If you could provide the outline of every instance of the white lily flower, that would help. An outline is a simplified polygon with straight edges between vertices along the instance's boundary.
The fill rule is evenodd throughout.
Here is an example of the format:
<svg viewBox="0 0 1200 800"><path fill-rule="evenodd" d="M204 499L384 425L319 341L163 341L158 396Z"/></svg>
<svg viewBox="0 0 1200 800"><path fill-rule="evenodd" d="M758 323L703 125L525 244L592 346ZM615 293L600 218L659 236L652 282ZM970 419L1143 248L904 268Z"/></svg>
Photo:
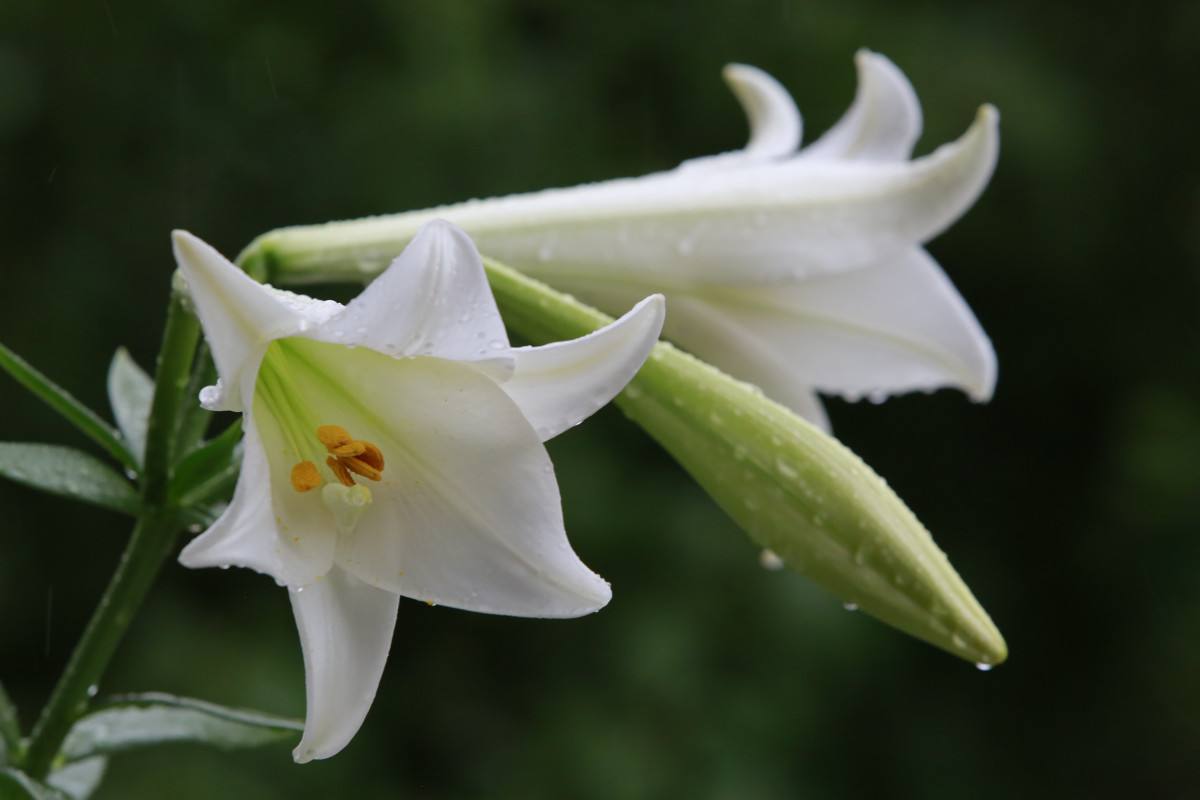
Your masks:
<svg viewBox="0 0 1200 800"><path fill-rule="evenodd" d="M749 116L751 139L742 151L688 161L670 172L321 226L284 229L265 236L262 242L290 275L320 274L322 264L349 259L368 272L428 218L448 218L470 233L483 253L614 314L648 292L662 292L669 302L665 336L823 426L828 425L816 391L856 398L953 385L980 401L990 398L996 378L996 356L973 314L922 244L945 229L974 202L990 178L998 152L997 113L989 105L981 108L973 125L960 139L920 159L908 160L922 125L920 106L906 77L883 56L863 51L856 56L860 87L850 109L826 134L801 151L801 116L787 91L764 71L733 64L723 74Z"/></svg>
<svg viewBox="0 0 1200 800"><path fill-rule="evenodd" d="M566 540L556 479L543 443L605 405L638 370L659 335L664 314L662 297L648 297L615 323L581 339L532 348L511 348L476 250L465 233L444 222L428 223L386 271L347 306L258 285L204 242L184 232L174 233L174 250L217 364L220 381L201 395L206 407L244 412L245 455L232 503L219 520L184 549L179 560L188 567L239 565L270 575L288 588L304 654L307 689L306 729L293 757L301 762L330 756L343 748L361 725L378 687L392 637L400 596L480 612L535 617L572 617L596 611L610 601L610 586L582 563Z"/></svg>

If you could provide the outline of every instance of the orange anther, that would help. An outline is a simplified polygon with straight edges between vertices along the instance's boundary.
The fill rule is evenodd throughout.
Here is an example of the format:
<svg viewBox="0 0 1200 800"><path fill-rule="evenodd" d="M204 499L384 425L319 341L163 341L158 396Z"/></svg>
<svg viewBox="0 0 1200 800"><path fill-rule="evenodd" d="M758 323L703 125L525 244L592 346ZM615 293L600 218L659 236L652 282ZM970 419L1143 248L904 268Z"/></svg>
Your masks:
<svg viewBox="0 0 1200 800"><path fill-rule="evenodd" d="M374 481L381 481L381 472L364 461L358 458L347 458L340 459L340 463L344 465L350 471Z"/></svg>
<svg viewBox="0 0 1200 800"><path fill-rule="evenodd" d="M346 465L339 459L329 456L325 461L339 481L343 485L351 487L355 485L354 481Z"/></svg>
<svg viewBox="0 0 1200 800"><path fill-rule="evenodd" d="M331 451L335 448L345 445L351 442L352 438L346 430L340 426L334 425L322 425L317 428L316 434L319 440Z"/></svg>
<svg viewBox="0 0 1200 800"><path fill-rule="evenodd" d="M290 475L291 483L295 491L302 493L310 491L322 485L323 481L314 463L306 460L298 463L293 467Z"/></svg>
<svg viewBox="0 0 1200 800"><path fill-rule="evenodd" d="M329 449L332 454L340 458L356 457L362 455L365 451L365 443L358 441L350 441L349 443L330 448Z"/></svg>
<svg viewBox="0 0 1200 800"><path fill-rule="evenodd" d="M384 470L384 457L379 447L370 442L360 441L364 448L364 452L358 456L359 459L378 471Z"/></svg>

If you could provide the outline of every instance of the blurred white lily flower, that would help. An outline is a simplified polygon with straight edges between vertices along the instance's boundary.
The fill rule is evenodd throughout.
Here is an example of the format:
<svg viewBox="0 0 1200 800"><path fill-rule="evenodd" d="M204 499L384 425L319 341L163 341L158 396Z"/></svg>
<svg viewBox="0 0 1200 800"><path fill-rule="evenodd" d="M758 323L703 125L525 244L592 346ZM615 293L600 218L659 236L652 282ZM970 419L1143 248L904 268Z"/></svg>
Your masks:
<svg viewBox="0 0 1200 800"><path fill-rule="evenodd" d="M533 348L511 348L474 246L464 233L443 221L425 225L391 267L345 307L257 284L202 241L184 232L174 234L175 254L211 347L221 380L201 395L206 407L244 412L245 457L233 501L222 517L184 549L179 560L189 567L240 565L268 574L288 588L304 652L308 710L303 738L293 754L298 762L327 757L343 748L360 726L375 695L389 649L400 596L474 611L530 617L573 617L598 610L610 600L610 586L581 562L566 540L556 479L543 442L595 412L618 392L640 367L661 331L663 298L650 296L614 324L581 339Z"/></svg>
<svg viewBox="0 0 1200 800"><path fill-rule="evenodd" d="M985 105L962 138L920 159L908 160L922 126L919 103L906 77L884 56L862 51L856 57L860 85L850 109L826 134L801 151L801 117L790 96L772 77L753 67L731 64L723 74L750 118L751 138L743 150L685 162L675 171L321 226L281 229L257 242L295 279L320 276L324 265L346 260L371 272L426 219L442 216L469 231L482 252L614 314L648 292L661 292L669 299L665 336L816 422L828 426L815 390L855 398L953 385L980 401L990 398L997 375L994 350L967 305L921 245L945 229L971 206L990 178L998 152L997 112Z"/></svg>

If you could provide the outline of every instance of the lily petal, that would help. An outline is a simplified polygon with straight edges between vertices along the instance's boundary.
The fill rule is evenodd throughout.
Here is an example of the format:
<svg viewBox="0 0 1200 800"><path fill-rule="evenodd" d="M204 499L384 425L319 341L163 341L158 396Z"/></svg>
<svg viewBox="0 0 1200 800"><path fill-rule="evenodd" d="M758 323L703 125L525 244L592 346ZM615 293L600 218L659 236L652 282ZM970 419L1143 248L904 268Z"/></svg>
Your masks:
<svg viewBox="0 0 1200 800"><path fill-rule="evenodd" d="M886 56L860 49L855 58L858 75L858 87L852 105L839 121L816 141L801 152L801 159L852 159L866 161L901 161L909 157L922 129L922 112L914 89L903 73Z"/></svg>
<svg viewBox="0 0 1200 800"><path fill-rule="evenodd" d="M919 160L900 163L796 159L729 170L705 170L527 195L438 211L473 233L481 251L553 285L575 275L603 275L606 279L647 281L661 288L698 283L774 283L865 266L941 232L972 204L991 176L998 150L997 113L986 105L964 137Z"/></svg>
<svg viewBox="0 0 1200 800"><path fill-rule="evenodd" d="M518 407L494 381L466 364L434 358L417 357L394 359L363 347L352 349L306 339L290 339L287 344L296 388L322 417L377 445L387 460L380 481L368 484L373 500L353 531L338 537L336 563L376 587L421 600L476 611L523 616L568 617L593 612L607 603L612 593L607 583L584 565L567 542L554 470L542 443ZM334 406L324 408L329 385L347 387Z"/></svg>
<svg viewBox="0 0 1200 800"><path fill-rule="evenodd" d="M336 566L323 578L305 586L291 589L289 595L299 631L305 665L307 705L304 735L292 754L298 763L330 757L344 748L360 727L374 699L389 651L398 610L399 596L363 583Z"/></svg>
<svg viewBox="0 0 1200 800"><path fill-rule="evenodd" d="M450 223L436 219L424 224L410 243L385 272L320 329L316 336L328 342L367 347L394 356L427 355L456 360L505 359L509 345L507 334L488 285L479 253L468 236Z"/></svg>
<svg viewBox="0 0 1200 800"><path fill-rule="evenodd" d="M686 170L743 165L749 163L777 160L796 152L800 144L802 133L802 121L800 113L791 96L777 80L762 70L749 65L731 64L725 67L722 74L746 114L750 129L750 140L743 150L689 160L682 163L679 169Z"/></svg>
<svg viewBox="0 0 1200 800"><path fill-rule="evenodd" d="M666 334L688 348L696 348L729 373L758 384L771 396L807 416L798 406L797 388L780 383L790 375L802 376L807 386L853 398L948 386L960 388L978 402L990 398L996 381L996 360L993 348L970 309L937 264L922 249L914 248L889 263L808 281L793 287L730 289L673 298Z"/></svg>
<svg viewBox="0 0 1200 800"><path fill-rule="evenodd" d="M519 407L543 442L588 418L618 394L637 372L657 340L662 328L666 303L661 295L654 295L643 300L625 315L604 328L578 339L536 347L517 348L511 351L517 362L512 378L500 386Z"/></svg>
<svg viewBox="0 0 1200 800"><path fill-rule="evenodd" d="M172 235L174 255L206 334L220 378L220 398L208 393L206 405L223 410L241 411L246 395L243 378L248 375L250 383L266 345L270 340L300 331L308 324L304 314L280 295L286 295L256 282L232 264L209 245L186 231L176 230Z"/></svg>
<svg viewBox="0 0 1200 800"><path fill-rule="evenodd" d="M422 224L432 219L447 219L470 233L481 252L557 287L575 276L599 276L612 281L633 281L669 295L672 287L699 284L785 283L808 276L865 267L937 235L966 211L986 185L998 155L998 113L985 105L962 138L909 163L795 158L732 169L684 170L372 218L276 231L261 238L255 247L266 249L287 274L310 279L323 273L289 269L288 265L317 251L331 265L352 264L356 276L369 269L382 251L400 249Z"/></svg>
<svg viewBox="0 0 1200 800"><path fill-rule="evenodd" d="M330 569L333 558L334 537L319 530L300 528L282 531L278 520L287 512L289 499L274 485L264 485L264 476L270 473L270 465L255 416L247 412L244 422L244 450L242 466L231 504L212 526L185 546L179 556L180 564L192 568L235 565L249 568L272 577L281 583L294 586L310 582ZM287 516L299 523L304 521L304 514L292 513Z"/></svg>

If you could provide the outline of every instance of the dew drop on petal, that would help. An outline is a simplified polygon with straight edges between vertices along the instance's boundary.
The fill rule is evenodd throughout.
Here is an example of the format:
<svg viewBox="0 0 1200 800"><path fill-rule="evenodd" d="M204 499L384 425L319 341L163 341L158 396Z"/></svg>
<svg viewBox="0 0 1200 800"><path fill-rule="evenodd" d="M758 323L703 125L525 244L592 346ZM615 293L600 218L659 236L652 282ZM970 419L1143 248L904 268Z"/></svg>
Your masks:
<svg viewBox="0 0 1200 800"><path fill-rule="evenodd" d="M859 607L857 603L851 602L843 602L843 607L846 611L851 612L857 611Z"/></svg>
<svg viewBox="0 0 1200 800"><path fill-rule="evenodd" d="M987 672L993 669L994 665L984 662L977 662L975 665L976 669L983 672Z"/></svg>
<svg viewBox="0 0 1200 800"><path fill-rule="evenodd" d="M760 551L759 558L760 567L772 571L777 571L782 569L785 565L781 557L772 550L764 548Z"/></svg>

